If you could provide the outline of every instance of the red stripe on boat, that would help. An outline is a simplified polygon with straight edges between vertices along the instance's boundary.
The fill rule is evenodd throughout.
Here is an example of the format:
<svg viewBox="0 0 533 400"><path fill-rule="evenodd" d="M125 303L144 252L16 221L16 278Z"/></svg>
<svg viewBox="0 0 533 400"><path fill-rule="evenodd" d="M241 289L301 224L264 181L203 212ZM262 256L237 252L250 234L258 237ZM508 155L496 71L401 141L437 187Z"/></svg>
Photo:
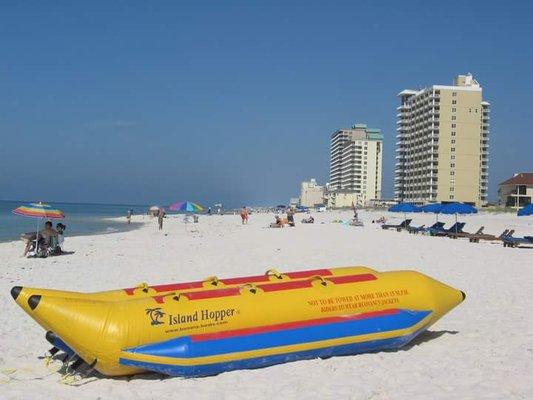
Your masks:
<svg viewBox="0 0 533 400"><path fill-rule="evenodd" d="M313 270L299 271L286 273L286 275L290 278L295 279L311 277L316 275L327 276L331 276L332 274L331 270L327 269L315 269L317 270Z"/></svg>
<svg viewBox="0 0 533 400"><path fill-rule="evenodd" d="M195 300L226 297L240 295L242 288L240 287L233 287L231 288L225 288L201 291L197 292L180 293L180 295L187 297L190 300ZM291 281L269 284L257 285L257 288L266 292L273 292L286 290L308 288L312 286L312 280L301 280L299 281ZM351 275L336 277L329 277L328 280L335 284L342 284L359 282L372 281L377 279L375 275L371 274L360 274L356 275ZM167 296L154 296L153 298L159 303L163 303L163 298Z"/></svg>
<svg viewBox="0 0 533 400"><path fill-rule="evenodd" d="M263 326L211 333L193 335L189 336L192 342L196 342L221 339L238 336L266 333L276 331L306 327L352 320L359 320L383 316L394 315L399 313L400 309L389 309L379 311L343 316L331 317L316 319L299 321Z"/></svg>
<svg viewBox="0 0 533 400"><path fill-rule="evenodd" d="M158 292L202 288L204 283L203 281L195 281L191 282L168 284L151 286L150 288ZM267 275L259 275L255 276L228 278L219 280L226 285L235 285L248 283L269 282L271 278ZM285 275L292 279L304 278L317 275L326 276L331 276L332 274L329 269L319 269L315 270L310 270L294 272L289 272L281 275ZM123 290L129 295L133 295L136 288L127 288Z"/></svg>
<svg viewBox="0 0 533 400"><path fill-rule="evenodd" d="M376 276L372 274L361 274L357 275L335 276L334 276L327 279L336 284L338 284L351 283L378 280Z"/></svg>

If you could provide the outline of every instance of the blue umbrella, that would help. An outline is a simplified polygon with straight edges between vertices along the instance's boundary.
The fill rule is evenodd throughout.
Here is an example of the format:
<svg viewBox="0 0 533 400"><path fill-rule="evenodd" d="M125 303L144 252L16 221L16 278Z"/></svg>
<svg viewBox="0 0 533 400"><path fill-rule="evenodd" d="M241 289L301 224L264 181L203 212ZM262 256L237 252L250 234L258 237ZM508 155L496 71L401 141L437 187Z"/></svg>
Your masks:
<svg viewBox="0 0 533 400"><path fill-rule="evenodd" d="M442 208L440 209L440 213L450 215L455 214L455 222L457 223L457 214L472 214L477 213L477 209L469 204L463 203L453 202L455 203L451 203L443 204ZM457 224L456 228L457 230Z"/></svg>
<svg viewBox="0 0 533 400"><path fill-rule="evenodd" d="M399 203L391 207L387 210L390 212L400 212L404 213L404 219L406 219L406 213L416 212L420 212L420 208L415 205L411 203Z"/></svg>
<svg viewBox="0 0 533 400"><path fill-rule="evenodd" d="M533 215L533 203L524 207L517 212L517 215L520 216L524 216Z"/></svg>
<svg viewBox="0 0 533 400"><path fill-rule="evenodd" d="M420 210L423 212L430 213L434 213L439 214L444 204L440 203L430 203L420 207Z"/></svg>
<svg viewBox="0 0 533 400"><path fill-rule="evenodd" d="M390 207L387 211L394 212L401 212L405 213L414 212L420 212L420 208L415 205L411 203L399 203Z"/></svg>
<svg viewBox="0 0 533 400"><path fill-rule="evenodd" d="M444 204L440 203L430 203L420 207L420 211L427 213L435 213L436 217L436 223L438 220L438 216Z"/></svg>

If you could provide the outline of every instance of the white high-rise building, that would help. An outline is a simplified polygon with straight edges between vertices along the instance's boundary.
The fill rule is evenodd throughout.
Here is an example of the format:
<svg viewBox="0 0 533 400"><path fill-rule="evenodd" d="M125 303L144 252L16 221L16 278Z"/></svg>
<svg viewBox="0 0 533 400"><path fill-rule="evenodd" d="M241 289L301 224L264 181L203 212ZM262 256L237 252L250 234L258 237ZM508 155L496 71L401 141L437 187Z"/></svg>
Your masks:
<svg viewBox="0 0 533 400"><path fill-rule="evenodd" d="M467 202L482 206L487 200L488 172L489 120L490 104L482 99L482 88L472 75L457 75L452 86L434 85L421 90L404 90L398 94L402 103L398 108L396 163L395 174L395 200L421 203L434 201L445 202Z"/></svg>
<svg viewBox="0 0 533 400"><path fill-rule="evenodd" d="M352 202L356 205L363 205L372 199L381 199L383 136L380 129L370 129L364 124L357 124L348 129L340 129L331 134L330 157L330 180L328 192L328 207L349 207Z"/></svg>

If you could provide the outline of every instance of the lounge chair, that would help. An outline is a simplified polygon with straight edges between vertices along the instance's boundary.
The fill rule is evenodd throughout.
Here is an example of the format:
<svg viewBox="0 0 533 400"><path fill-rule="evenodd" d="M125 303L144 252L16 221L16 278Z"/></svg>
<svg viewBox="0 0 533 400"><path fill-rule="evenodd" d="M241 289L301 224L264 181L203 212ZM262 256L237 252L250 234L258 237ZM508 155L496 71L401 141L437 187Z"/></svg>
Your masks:
<svg viewBox="0 0 533 400"><path fill-rule="evenodd" d="M449 233L457 233L462 232L462 230L466 223L458 222L447 229L441 228L443 229L437 229L429 230L429 234L432 236L448 236Z"/></svg>
<svg viewBox="0 0 533 400"><path fill-rule="evenodd" d="M388 224L384 224L381 226L383 230L384 229L395 229L399 231L403 229L407 229L408 225L409 227L412 220L413 219L406 219L401 223L397 225Z"/></svg>
<svg viewBox="0 0 533 400"><path fill-rule="evenodd" d="M503 246L506 247L521 247L522 245L526 245L527 247L532 246L533 246L533 236L515 237L508 233L507 235L502 236L501 240L503 241Z"/></svg>
<svg viewBox="0 0 533 400"><path fill-rule="evenodd" d="M485 226L481 226L476 232L472 233L462 231L454 232L449 232L446 236L453 239L462 238L468 238L476 235L480 235L483 233L484 227Z"/></svg>
<svg viewBox="0 0 533 400"><path fill-rule="evenodd" d="M502 240L503 237L507 235L512 235L514 232L514 230L510 230L506 229L498 236L493 235L484 233L471 235L472 236L468 237L470 242L477 243L481 242L480 241L480 240L491 241Z"/></svg>
<svg viewBox="0 0 533 400"><path fill-rule="evenodd" d="M434 230L443 229L445 223L441 222L437 222L432 225L433 226L427 227L424 225L422 225L418 227L413 227L411 226L407 227L407 231L410 233L416 234L426 232L432 229Z"/></svg>

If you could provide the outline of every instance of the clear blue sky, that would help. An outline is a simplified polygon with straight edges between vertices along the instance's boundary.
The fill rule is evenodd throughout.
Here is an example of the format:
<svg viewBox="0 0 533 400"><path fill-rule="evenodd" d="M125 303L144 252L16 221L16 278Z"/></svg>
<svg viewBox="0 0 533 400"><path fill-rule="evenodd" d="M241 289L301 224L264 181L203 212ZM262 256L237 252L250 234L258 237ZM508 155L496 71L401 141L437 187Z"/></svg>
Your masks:
<svg viewBox="0 0 533 400"><path fill-rule="evenodd" d="M356 122L383 129L385 137L384 195L392 196L397 93L405 88L419 88L431 84L450 84L455 74L471 72L483 86L485 99L491 102L490 197L494 199L498 183L517 171L533 170L533 98L533 2L489 1L376 1L317 2L309 1L237 2L167 1L2 1L0 8L0 199L145 203L166 203L184 198L206 203L221 201L234 206L285 202L298 193L300 181L313 176L323 183L328 179L329 135L333 130Z"/></svg>

